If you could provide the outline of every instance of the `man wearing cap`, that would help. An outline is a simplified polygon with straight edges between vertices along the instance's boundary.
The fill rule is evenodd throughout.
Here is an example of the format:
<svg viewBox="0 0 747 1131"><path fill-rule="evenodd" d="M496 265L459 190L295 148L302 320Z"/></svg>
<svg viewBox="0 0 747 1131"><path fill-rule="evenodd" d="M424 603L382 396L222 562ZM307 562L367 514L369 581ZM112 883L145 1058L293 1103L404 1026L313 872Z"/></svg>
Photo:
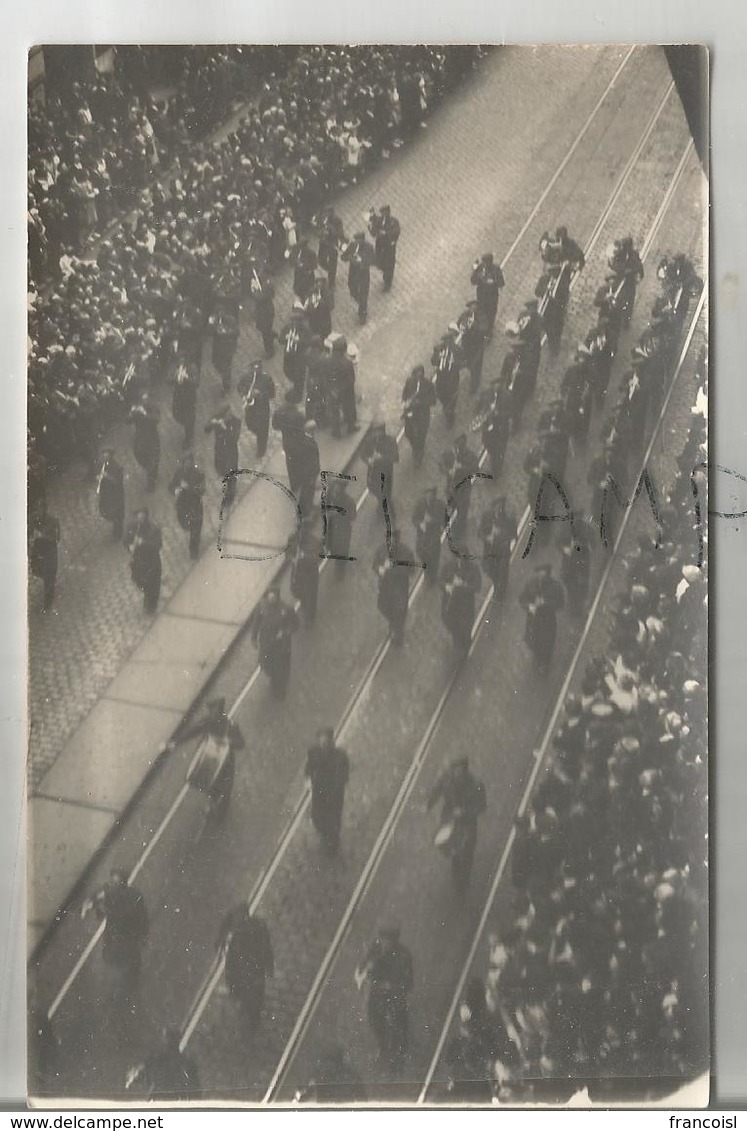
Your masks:
<svg viewBox="0 0 747 1131"><path fill-rule="evenodd" d="M140 404L134 405L129 412L128 421L134 424L135 428L133 443L133 453L136 460L146 473L146 490L149 494L154 491L160 462L160 438L158 429L160 418L160 411L153 401L150 393L146 392L142 396Z"/></svg>
<svg viewBox="0 0 747 1131"><path fill-rule="evenodd" d="M315 334L310 338L305 361L306 368L305 385L306 392L305 405L305 419L314 419L321 426L327 425L330 414L331 389L330 374L330 356L325 350L321 337Z"/></svg>
<svg viewBox="0 0 747 1131"><path fill-rule="evenodd" d="M306 366L306 355L311 335L302 302L296 300L293 304L290 322L285 325L279 336L283 346L283 372L292 385L292 391L296 402L302 401Z"/></svg>
<svg viewBox="0 0 747 1131"><path fill-rule="evenodd" d="M390 541L379 547L374 557L373 568L378 578L378 609L389 623L393 646L398 647L403 644L405 622L408 610L409 594L409 567L405 564L413 561L413 552L403 541L400 531L395 528L392 532Z"/></svg>
<svg viewBox="0 0 747 1131"><path fill-rule="evenodd" d="M393 490L394 464L399 462L399 452L395 439L387 434L386 425L383 421L373 421L360 449L360 456L367 465L367 486L373 497L381 501L385 498L391 515L393 507Z"/></svg>
<svg viewBox="0 0 747 1131"><path fill-rule="evenodd" d="M305 310L311 333L318 336L323 342L332 332L332 325L331 306L327 286L323 278L315 279L305 304Z"/></svg>
<svg viewBox="0 0 747 1131"><path fill-rule="evenodd" d="M218 934L217 945L224 958L224 977L229 994L237 1001L245 1023L252 1031L260 1024L265 997L265 979L274 975L274 956L269 930L265 921L261 916L251 913L248 903L242 902L230 910L223 918Z"/></svg>
<svg viewBox="0 0 747 1131"><path fill-rule="evenodd" d="M256 328L261 335L266 358L270 359L274 355L276 335L274 329L275 307L274 303L275 293L274 287L271 281L255 270L250 285L254 303L254 318Z"/></svg>
<svg viewBox="0 0 747 1131"><path fill-rule="evenodd" d="M405 437L411 445L415 467L421 466L424 456L425 445L430 424L430 413L437 400L436 391L433 381L426 377L424 367L420 365L414 367L406 381L402 393L403 409L402 416Z"/></svg>
<svg viewBox="0 0 747 1131"><path fill-rule="evenodd" d="M170 490L174 496L177 520L182 529L189 533L189 547L190 559L195 560L199 555L201 533L203 522L203 498L205 490L205 476L195 458L193 452L187 451L181 458L170 483Z"/></svg>
<svg viewBox="0 0 747 1131"><path fill-rule="evenodd" d="M447 425L451 427L455 421L456 404L459 390L460 365L459 348L457 341L458 328L449 329L435 346L431 356L431 363L435 368L435 391L442 408Z"/></svg>
<svg viewBox="0 0 747 1131"><path fill-rule="evenodd" d="M361 430L357 420L355 346L349 344L343 334L333 339L331 356L329 360L330 392L330 410L333 426L333 435L339 436L341 425L344 424L348 434L353 434Z"/></svg>
<svg viewBox="0 0 747 1131"><path fill-rule="evenodd" d="M460 891L464 891L469 882L476 844L478 818L487 806L484 784L470 772L468 757L459 757L445 767L429 794L426 805L428 812L440 801L442 805L441 816L441 827L454 823L454 832L445 849L451 857L452 873L456 885Z"/></svg>
<svg viewBox="0 0 747 1131"><path fill-rule="evenodd" d="M317 425L312 418L305 422L303 432L293 440L292 456L289 460L289 454L286 449L286 463L288 468L291 490L297 498L299 507L303 516L307 517L311 515L320 469L320 456L318 444L315 437Z"/></svg>
<svg viewBox="0 0 747 1131"><path fill-rule="evenodd" d="M525 303L517 321L525 357L525 363L530 374L530 395L534 392L541 358L541 350L543 334L543 322L538 310L538 303L536 299L530 299Z"/></svg>
<svg viewBox="0 0 747 1131"><path fill-rule="evenodd" d="M106 964L119 968L126 977L128 996L132 993L140 973L142 954L149 931L149 918L143 894L133 885L128 883L127 872L121 868L113 868L110 872L110 880L83 904L83 915L93 909L99 921L105 924L103 939L103 959Z"/></svg>
<svg viewBox="0 0 747 1131"><path fill-rule="evenodd" d="M169 752L179 745L196 738L205 738L209 736L228 743L228 753L209 789L212 815L219 819L223 818L226 814L234 782L236 753L245 749L246 744L242 731L236 722L231 719L226 709L226 700L222 696L209 700L205 717L185 729L179 728L166 748Z"/></svg>
<svg viewBox="0 0 747 1131"><path fill-rule="evenodd" d="M288 550L291 559L290 590L300 603L305 620L308 625L313 624L317 611L321 542L314 533L311 521L307 518L302 524L297 536L291 539Z"/></svg>
<svg viewBox="0 0 747 1131"><path fill-rule="evenodd" d="M270 680L272 691L276 698L285 698L290 675L292 636L298 627L298 618L295 610L281 601L279 587L273 585L255 609L249 621L251 640L258 648L260 668L266 673Z"/></svg>
<svg viewBox="0 0 747 1131"><path fill-rule="evenodd" d="M487 454L489 471L497 479L502 470L509 438L510 420L508 409L508 399L500 378L496 378L481 399L480 406L473 428L481 427L481 438L484 450Z"/></svg>
<svg viewBox="0 0 747 1131"><path fill-rule="evenodd" d="M162 568L160 552L162 544L162 535L160 526L150 520L147 508L138 510L133 521L125 534L124 542L131 555L131 578L144 595L144 611L151 614L156 612L160 592Z"/></svg>
<svg viewBox="0 0 747 1131"><path fill-rule="evenodd" d="M359 988L368 981L369 989L367 1013L369 1023L379 1047L379 1063L390 1072L400 1067L407 1049L409 1037L409 1014L408 997L414 985L413 962L411 951L400 942L400 930L398 926L387 926L381 930L368 949L365 959L356 970L355 975Z"/></svg>
<svg viewBox="0 0 747 1131"><path fill-rule="evenodd" d="M536 667L546 672L550 666L554 649L557 629L557 615L566 602L562 584L553 577L551 565L542 564L537 566L533 577L529 579L519 598L519 602L527 614L525 633L525 640L533 655Z"/></svg>
<svg viewBox="0 0 747 1131"><path fill-rule="evenodd" d="M348 282L348 289L351 297L357 303L359 321L363 324L367 319L370 284L370 270L375 260L374 248L366 241L365 232L359 231L353 238L344 250L341 257L343 261L349 263Z"/></svg>
<svg viewBox="0 0 747 1131"><path fill-rule="evenodd" d="M573 363L565 371L560 384L564 402L564 425L568 430L576 451L582 448L587 441L593 405L593 391L592 380L593 366L590 355L582 343L577 348Z"/></svg>
<svg viewBox="0 0 747 1131"><path fill-rule="evenodd" d="M104 520L112 524L112 535L115 541L121 541L123 533L125 507L124 476L122 466L115 460L113 449L107 448L102 451L102 457L96 480L96 490L99 513Z"/></svg>
<svg viewBox="0 0 747 1131"><path fill-rule="evenodd" d="M198 380L196 372L191 372L184 359L180 357L177 361L176 368L169 382L173 385L172 404L172 415L175 421L184 428L184 448L190 448L194 441L194 433L196 421L196 413Z"/></svg>
<svg viewBox="0 0 747 1131"><path fill-rule="evenodd" d="M319 266L326 272L330 290L334 291L335 287L339 249L345 240L343 225L341 220L336 214L332 206L328 206L324 210L319 226L319 243L318 258Z"/></svg>
<svg viewBox="0 0 747 1131"><path fill-rule="evenodd" d="M501 602L507 590L512 544L516 541L518 533L515 515L507 510L507 501L505 496L500 496L486 509L481 517L478 529L478 533L483 543L482 567L493 584L493 599Z"/></svg>
<svg viewBox="0 0 747 1131"><path fill-rule="evenodd" d="M212 364L220 376L223 394L227 394L230 388L233 362L237 347L239 335L239 326L236 316L228 311L219 310L217 314L211 317L209 321L213 334L212 357Z"/></svg>
<svg viewBox="0 0 747 1131"><path fill-rule="evenodd" d="M378 213L372 208L370 212L369 231L375 241L375 250L376 264L383 276L383 289L386 293L391 289L395 267L397 243L401 233L400 223L391 213L390 205L383 205Z"/></svg>
<svg viewBox="0 0 747 1131"><path fill-rule="evenodd" d="M349 758L345 751L336 745L333 729L324 727L318 731L316 743L308 749L305 773L311 784L311 820L326 850L331 854L336 853L339 847L344 797L349 775Z"/></svg>
<svg viewBox="0 0 747 1131"><path fill-rule="evenodd" d="M484 253L480 260L474 263L470 281L476 288L477 311L479 323L486 339L492 338L494 324L497 312L499 293L505 284L505 280L500 265L496 264L492 253Z"/></svg>
<svg viewBox="0 0 747 1131"><path fill-rule="evenodd" d="M299 301L305 304L314 286L317 263L316 253L310 248L306 239L301 238L292 254L294 265L294 273L293 290Z"/></svg>
<svg viewBox="0 0 747 1131"><path fill-rule="evenodd" d="M472 478L479 474L479 460L476 454L468 447L466 434L462 433L456 439L452 448L442 454L439 465L446 477L445 492L448 510L451 516L449 530L452 538L459 539L465 535L471 497Z"/></svg>
<svg viewBox="0 0 747 1131"><path fill-rule="evenodd" d="M230 473L239 471L238 441L241 428L241 420L232 411L229 404L225 402L204 428L206 434L212 432L214 436L214 464L217 474L223 481L223 502L226 507L230 507L235 500L238 476Z"/></svg>
<svg viewBox="0 0 747 1131"><path fill-rule="evenodd" d="M482 377L486 339L478 317L477 300L471 300L466 305L465 309L457 321L458 337L460 344L461 361L468 368L470 375L470 389L472 393L476 392L480 384Z"/></svg>
<svg viewBox="0 0 747 1131"><path fill-rule="evenodd" d="M242 399L244 411L244 419L247 430L255 435L257 443L257 456L261 459L266 451L269 432L271 402L276 393L275 383L264 369L261 360L253 361L248 373L239 379L237 387Z"/></svg>
<svg viewBox="0 0 747 1131"><path fill-rule="evenodd" d="M480 590L482 581L480 568L474 560L452 554L447 557L441 576L442 595L441 612L443 623L450 633L459 657L464 657L468 654L471 642L472 628L475 620L476 600Z"/></svg>
<svg viewBox="0 0 747 1131"><path fill-rule="evenodd" d="M445 523L446 507L444 500L439 497L436 486L428 487L414 507L412 518L416 536L416 552L419 560L425 563L425 579L427 585L435 585L438 580L442 543L442 535Z"/></svg>

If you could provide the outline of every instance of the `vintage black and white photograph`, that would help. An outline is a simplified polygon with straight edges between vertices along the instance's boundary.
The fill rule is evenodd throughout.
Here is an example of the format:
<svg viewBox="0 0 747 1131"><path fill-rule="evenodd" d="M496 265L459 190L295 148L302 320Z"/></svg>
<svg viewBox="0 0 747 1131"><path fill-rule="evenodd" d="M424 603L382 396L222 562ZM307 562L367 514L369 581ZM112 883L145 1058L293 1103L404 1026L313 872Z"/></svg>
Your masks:
<svg viewBox="0 0 747 1131"><path fill-rule="evenodd" d="M28 1092L32 1104L479 1105L707 1103L709 1068L707 656L708 208L708 51L695 45L37 45L28 58Z"/></svg>

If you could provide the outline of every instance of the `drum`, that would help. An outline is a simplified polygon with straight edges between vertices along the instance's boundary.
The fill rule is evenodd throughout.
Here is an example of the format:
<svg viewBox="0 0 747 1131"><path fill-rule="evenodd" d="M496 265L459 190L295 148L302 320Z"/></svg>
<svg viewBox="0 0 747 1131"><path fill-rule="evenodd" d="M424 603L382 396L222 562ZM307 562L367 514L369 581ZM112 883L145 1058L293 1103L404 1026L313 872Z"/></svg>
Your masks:
<svg viewBox="0 0 747 1131"><path fill-rule="evenodd" d="M220 738L213 735L208 735L199 746L187 774L187 783L193 788L204 793L210 793L218 780L230 753L230 740L226 737Z"/></svg>

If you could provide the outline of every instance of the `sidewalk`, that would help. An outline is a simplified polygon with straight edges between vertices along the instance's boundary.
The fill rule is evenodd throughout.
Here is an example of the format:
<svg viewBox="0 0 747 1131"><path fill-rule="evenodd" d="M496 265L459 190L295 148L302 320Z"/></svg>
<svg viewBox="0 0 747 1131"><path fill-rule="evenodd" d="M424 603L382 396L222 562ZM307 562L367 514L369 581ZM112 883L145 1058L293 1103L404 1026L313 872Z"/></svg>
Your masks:
<svg viewBox="0 0 747 1131"><path fill-rule="evenodd" d="M237 557L222 557L213 545L206 549L63 749L29 801L30 855L34 881L29 919L30 949L36 944L157 761L160 753L226 654L269 585L284 567L283 549L295 525L290 507L277 505L277 490L262 481L247 491L231 513L221 534L225 554L263 555L278 552L279 556L249 563ZM342 470L350 461L360 440L360 435L336 440L324 435L319 439L324 466ZM267 473L287 483L283 453L277 450L264 466ZM262 541L252 541L257 531Z"/></svg>

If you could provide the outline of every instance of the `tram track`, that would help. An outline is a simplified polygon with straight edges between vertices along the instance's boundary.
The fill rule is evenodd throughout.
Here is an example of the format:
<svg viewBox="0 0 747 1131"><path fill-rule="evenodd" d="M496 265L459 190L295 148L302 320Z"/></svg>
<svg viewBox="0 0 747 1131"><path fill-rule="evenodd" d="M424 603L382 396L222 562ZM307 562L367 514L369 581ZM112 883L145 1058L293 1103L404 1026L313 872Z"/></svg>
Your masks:
<svg viewBox="0 0 747 1131"><path fill-rule="evenodd" d="M358 882L325 960L319 968L308 999L309 1004L322 987L326 974L343 943L357 905L363 897L385 850L398 817L405 806L442 714L448 702L460 669L454 668L401 785L394 803L380 831L368 862ZM257 910L284 853L303 817L309 795L305 790L297 804L268 868L255 885L250 896L249 905L252 912ZM223 969L222 962L217 959L193 1004L183 1030L182 1049L186 1046L195 1031L211 997L221 978ZM353 715L356 703L367 691L389 648L389 639L381 644L337 728L336 737L341 740ZM670 191L660 206L647 235L647 254L667 209L672 194ZM302 1040L306 1014L310 1018L314 1008L310 1003L299 1016L288 1047ZM492 596L489 588L473 628L473 650ZM604 228L604 219L600 217L586 246L586 252L592 252ZM609 199L603 215L606 220L616 204L623 186L618 182ZM513 551L513 558L518 552L530 518L527 507ZM280 1085L283 1069L281 1064L264 1099L269 1102ZM672 183L677 184L685 163L684 154ZM626 181L634 165L634 160L624 170L621 182ZM421 577L411 592L411 602L423 583ZM649 136L654 123L650 121L645 134ZM666 96L654 117L655 119L666 101ZM641 146L635 150L636 160L641 151Z"/></svg>
<svg viewBox="0 0 747 1131"><path fill-rule="evenodd" d="M284 828L273 855L254 885L250 899L255 908L261 902L305 813L309 796L308 790L304 790L300 795ZM533 209L503 260L505 266L576 150L578 145L633 52L632 47L621 63L606 90L595 106L578 136ZM390 648L390 641L386 637L379 645L350 698L336 730L338 740L344 735L358 705L368 692ZM128 877L132 884L143 869L188 793L187 786L181 788ZM105 923L100 923L47 1012L53 1017L83 967L94 951L105 929ZM230 716L234 717L258 679L260 668L255 668L230 709ZM220 963L216 963L196 998L197 1002L209 997L221 977ZM199 1005L190 1011L181 1042L186 1045L199 1021ZM670 87L634 153L639 154L671 92ZM613 195L617 198L635 163L632 159L626 167ZM422 576L410 592L410 603L414 602L423 584ZM360 510L369 495L365 490L357 501L356 509ZM529 519L529 507L522 517L522 533ZM598 240L602 227L601 221L593 234L594 241ZM487 607L489 594L482 606ZM606 209L608 214L615 201ZM521 539L521 532L514 551ZM400 431L398 442L403 438Z"/></svg>
<svg viewBox="0 0 747 1131"><path fill-rule="evenodd" d="M330 973L350 931L355 915L376 875L399 819L406 809L427 756L430 745L437 731L463 667L455 666L433 712L353 892L330 945L319 968L262 1100L264 1105L275 1101L285 1082L295 1054L307 1033ZM539 748L516 816L521 816L543 763L568 684L576 667L590 625L596 612L615 558L612 553L604 570L583 633ZM684 171L692 146L691 141L685 147L642 245L642 260L647 259ZM472 628L472 640L466 663L473 656L492 598L492 585L483 600ZM528 506L521 517L517 538L512 550L511 561L516 560L529 524L531 510ZM500 858L499 871L502 876L515 836L513 823ZM604 227L604 221L600 217L584 250L586 256L594 249ZM646 453L647 459L656 437L676 378L672 382ZM688 347L703 304L702 297L686 342ZM620 195L617 185L608 202L611 211ZM676 369L678 375L686 353L685 349ZM622 177L627 180L633 165L627 167ZM615 545L616 550L624 525L621 525ZM424 583L420 577L415 589Z"/></svg>
<svg viewBox="0 0 747 1131"><path fill-rule="evenodd" d="M484 937L485 927L512 850L516 835L516 821L523 817L541 770L546 766L553 736L562 710L615 563L618 550L626 530L633 508L626 508L615 539L613 548L603 571L570 664L554 703L540 742L534 753L534 762L503 849L471 944L460 974L421 1089L417 1099L418 1106L425 1103L447 1040L481 941ZM708 289L707 279L693 315L672 376L644 454L637 469L637 479L650 463L651 455L662 428L670 401L684 363L690 351L694 335L705 306ZM687 155L692 147L691 142L683 157Z"/></svg>

